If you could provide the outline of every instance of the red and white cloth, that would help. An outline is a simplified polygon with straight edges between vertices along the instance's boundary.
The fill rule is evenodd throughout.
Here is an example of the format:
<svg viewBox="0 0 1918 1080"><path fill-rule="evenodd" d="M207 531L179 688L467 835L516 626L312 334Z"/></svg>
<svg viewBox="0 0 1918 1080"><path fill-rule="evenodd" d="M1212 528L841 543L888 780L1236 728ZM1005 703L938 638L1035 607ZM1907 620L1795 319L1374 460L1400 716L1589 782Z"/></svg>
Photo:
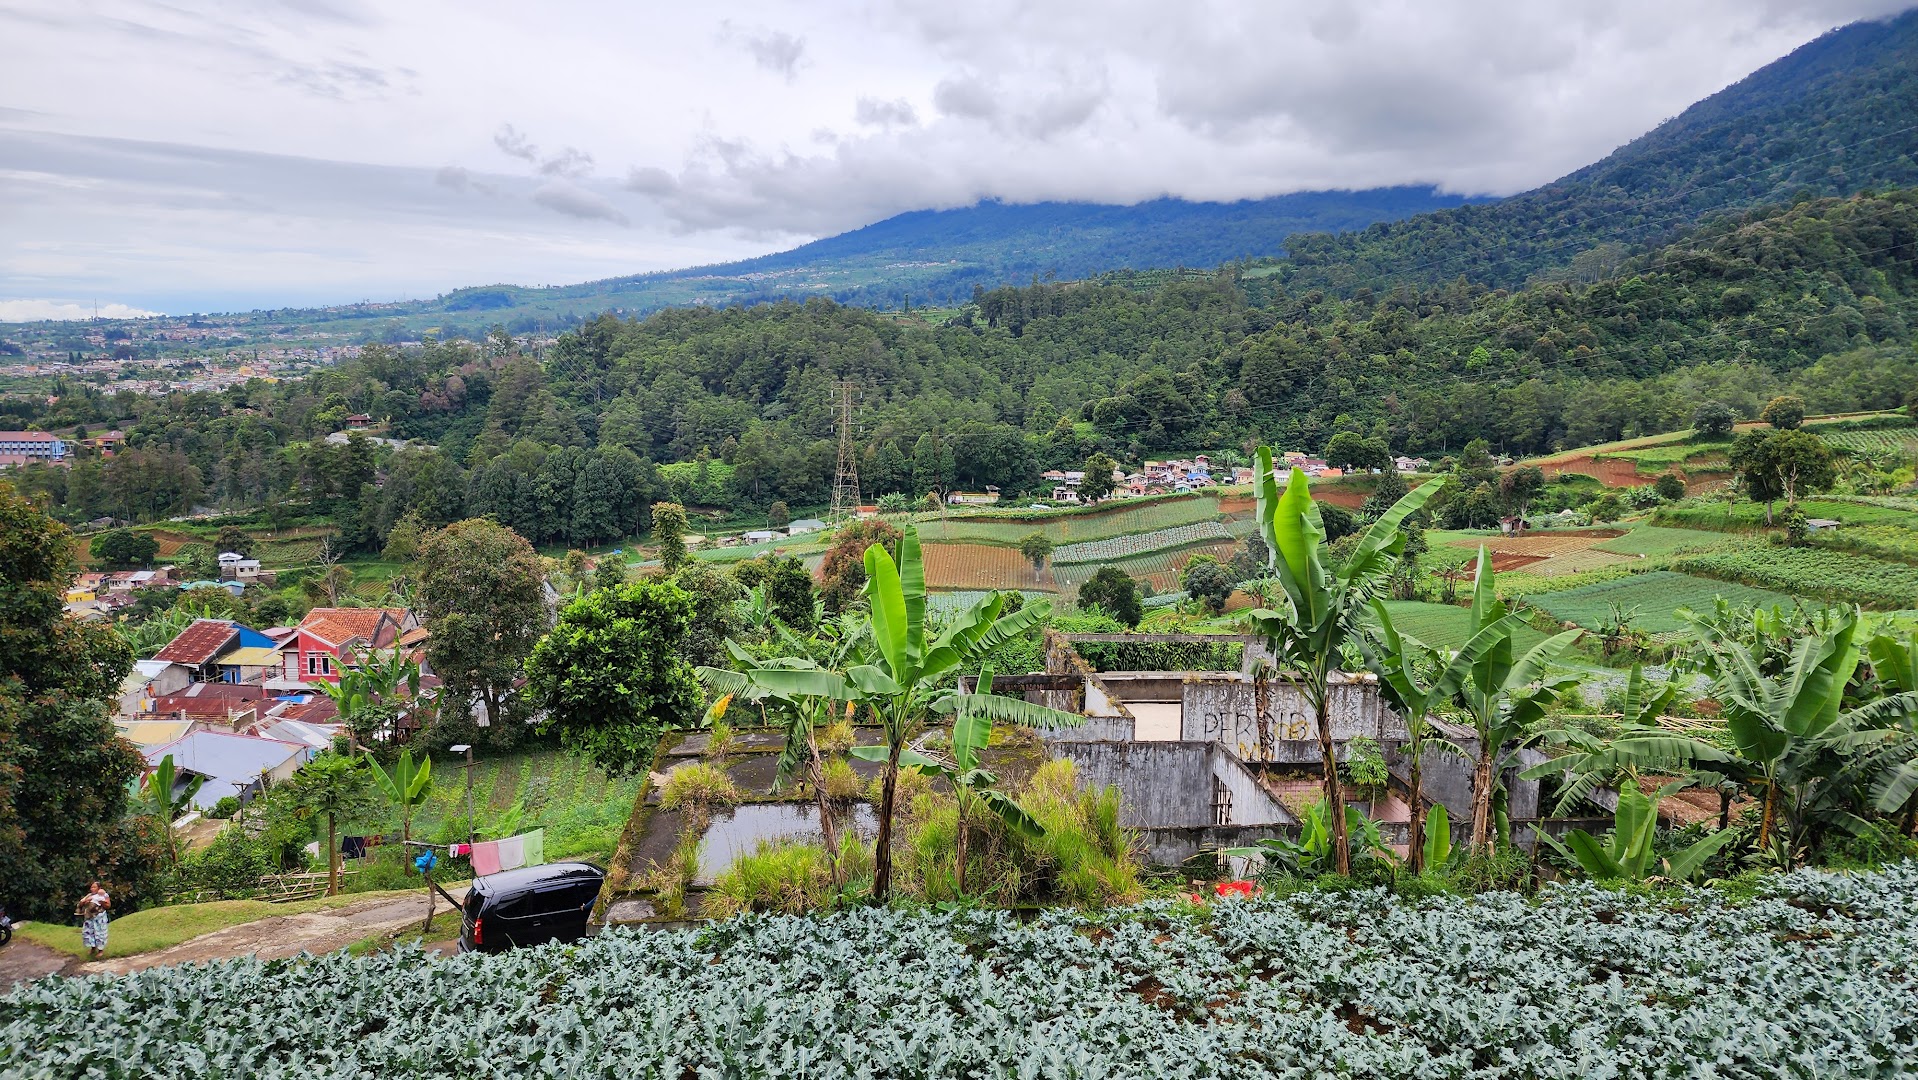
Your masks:
<svg viewBox="0 0 1918 1080"><path fill-rule="evenodd" d="M543 850L543 830L534 830L513 837L470 844L454 844L449 846L449 853L454 856L469 855L476 876L484 876L524 866L541 865L545 862Z"/></svg>

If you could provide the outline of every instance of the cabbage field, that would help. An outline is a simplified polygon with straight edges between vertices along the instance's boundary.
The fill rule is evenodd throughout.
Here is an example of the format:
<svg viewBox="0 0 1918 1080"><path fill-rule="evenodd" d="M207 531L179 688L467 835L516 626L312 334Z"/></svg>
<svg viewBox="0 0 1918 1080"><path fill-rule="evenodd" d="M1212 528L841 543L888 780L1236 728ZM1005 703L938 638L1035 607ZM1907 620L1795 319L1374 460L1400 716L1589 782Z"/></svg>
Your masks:
<svg viewBox="0 0 1918 1080"><path fill-rule="evenodd" d="M694 931L613 931L583 944L436 960L416 950L271 961L244 959L109 978L40 980L0 999L0 1074L23 1077L774 1077L1759 1077L1882 1077L1917 1071L1918 867L1906 865L1868 875L1798 872L1767 879L1758 898L1740 903L1708 890L1637 896L1585 883L1551 889L1535 901L1510 893L1404 902L1377 890L1223 902L1203 911L1166 901L1102 912L1050 910L1025 923L1006 912L861 909L827 917L749 916Z"/></svg>

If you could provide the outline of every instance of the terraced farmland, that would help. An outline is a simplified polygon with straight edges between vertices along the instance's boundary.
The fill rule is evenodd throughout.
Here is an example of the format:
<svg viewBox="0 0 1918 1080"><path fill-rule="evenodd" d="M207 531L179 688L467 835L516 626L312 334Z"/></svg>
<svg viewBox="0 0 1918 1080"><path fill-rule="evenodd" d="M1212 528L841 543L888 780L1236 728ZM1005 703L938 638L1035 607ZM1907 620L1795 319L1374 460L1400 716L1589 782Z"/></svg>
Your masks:
<svg viewBox="0 0 1918 1080"><path fill-rule="evenodd" d="M1166 551L1099 564L1080 563L1055 568L1053 576L1060 591L1073 592L1081 584L1092 577L1102 565L1114 565L1141 582L1146 595L1162 595L1178 591L1178 574L1195 555L1209 554L1223 561L1230 558L1237 545L1236 541L1215 541L1176 550Z"/></svg>
<svg viewBox="0 0 1918 1080"><path fill-rule="evenodd" d="M979 513L932 517L916 523L924 542L1001 544L1015 547L1023 537L1038 531L1060 546L1220 520L1220 499L1210 494L1119 502L1110 509L1087 513L1063 513L1019 515L1007 512Z"/></svg>
<svg viewBox="0 0 1918 1080"><path fill-rule="evenodd" d="M1234 530L1225 522L1207 521L1165 529L1067 545L1056 549L1051 556L1054 565L1114 562L1166 549L1182 547L1202 542L1233 539L1237 532L1249 532L1252 524L1247 521L1242 529Z"/></svg>
<svg viewBox="0 0 1918 1080"><path fill-rule="evenodd" d="M1601 541L1593 546L1597 550L1625 555L1656 557L1674 555L1686 551L1703 549L1724 544L1725 538L1709 533L1688 529L1669 528L1639 523L1622 535Z"/></svg>
<svg viewBox="0 0 1918 1080"><path fill-rule="evenodd" d="M1782 589L1822 599L1888 609L1906 608L1918 599L1918 566L1884 561L1865 555L1819 547L1791 547L1749 542L1726 550L1710 552L1680 560L1673 568L1754 587Z"/></svg>
<svg viewBox="0 0 1918 1080"><path fill-rule="evenodd" d="M1591 547L1540 560L1526 567L1525 572L1545 577L1563 576L1611 566L1637 562L1639 557L1610 552Z"/></svg>
<svg viewBox="0 0 1918 1080"><path fill-rule="evenodd" d="M1622 535L1620 530L1584 530L1576 532L1541 532L1512 537L1501 536L1465 537L1451 541L1453 546L1475 549L1482 545L1494 554L1529 556L1549 558L1587 549L1601 542Z"/></svg>
<svg viewBox="0 0 1918 1080"><path fill-rule="evenodd" d="M1736 604L1767 607L1775 605L1792 606L1796 600L1785 593L1668 571L1655 571L1562 591L1542 594L1527 599L1527 603L1561 621L1595 629L1611 616L1613 603L1636 616L1633 627L1654 634L1670 634L1683 628L1673 612L1681 606L1698 611L1709 610L1719 595Z"/></svg>
<svg viewBox="0 0 1918 1080"><path fill-rule="evenodd" d="M933 589L961 590L1024 589L1051 591L1057 588L1050 568L1035 575L1032 564L1016 548L979 544L930 543L923 546L926 586Z"/></svg>
<svg viewBox="0 0 1918 1080"><path fill-rule="evenodd" d="M1918 425L1906 427L1872 430L1857 430L1828 432L1812 429L1819 438L1835 448L1857 453L1918 455Z"/></svg>

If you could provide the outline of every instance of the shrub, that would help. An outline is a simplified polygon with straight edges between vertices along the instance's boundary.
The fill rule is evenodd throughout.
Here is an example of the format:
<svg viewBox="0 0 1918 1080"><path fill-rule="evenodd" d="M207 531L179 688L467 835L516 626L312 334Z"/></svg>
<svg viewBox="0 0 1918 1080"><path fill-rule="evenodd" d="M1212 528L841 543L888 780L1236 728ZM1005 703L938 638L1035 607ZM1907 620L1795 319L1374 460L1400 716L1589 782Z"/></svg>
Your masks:
<svg viewBox="0 0 1918 1080"><path fill-rule="evenodd" d="M237 796L228 795L221 797L211 809L207 811L206 816L213 819L222 820L229 820L241 809L241 803Z"/></svg>
<svg viewBox="0 0 1918 1080"><path fill-rule="evenodd" d="M835 757L825 760L822 770L822 785L824 797L835 803L846 804L858 799L864 791L864 783L848 761L843 758Z"/></svg>
<svg viewBox="0 0 1918 1080"><path fill-rule="evenodd" d="M844 754L855 744L856 734L850 721L842 719L825 726L816 734L816 741L821 754L833 755Z"/></svg>
<svg viewBox="0 0 1918 1080"><path fill-rule="evenodd" d="M724 916L749 911L795 914L824 909L834 901L832 865L822 844L815 841L778 840L761 842L753 853L742 856L717 877L705 903L704 914ZM843 880L854 883L872 874L872 849L849 830L840 834L839 868Z"/></svg>
<svg viewBox="0 0 1918 1080"><path fill-rule="evenodd" d="M661 806L668 810L701 810L709 812L713 809L734 804L739 800L740 792L724 770L707 762L696 762L675 768L667 777L661 789Z"/></svg>

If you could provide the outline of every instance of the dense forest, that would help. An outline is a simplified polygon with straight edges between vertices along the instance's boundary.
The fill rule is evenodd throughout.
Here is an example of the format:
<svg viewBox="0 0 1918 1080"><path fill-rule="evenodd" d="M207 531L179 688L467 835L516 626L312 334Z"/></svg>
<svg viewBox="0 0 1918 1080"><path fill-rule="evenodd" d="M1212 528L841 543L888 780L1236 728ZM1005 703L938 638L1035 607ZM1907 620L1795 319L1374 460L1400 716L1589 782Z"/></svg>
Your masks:
<svg viewBox="0 0 1918 1080"><path fill-rule="evenodd" d="M66 519L163 517L199 505L316 509L346 527L354 542L376 548L409 511L425 526L489 512L539 543L594 543L635 533L655 496L730 508L823 504L835 464L831 384L855 382L866 496L997 485L1011 493L1034 489L1044 468L1077 466L1097 451L1127 462L1164 451L1241 449L1255 442L1318 451L1341 431L1383 439L1395 451L1443 455L1481 437L1502 453L1530 453L1685 427L1700 402L1718 400L1749 417L1774 393L1797 392L1815 412L1899 407L1918 382L1911 327L1918 324L1918 189L1840 199L1805 199L1706 226L1594 283L1544 282L1510 292L1464 282L1339 297L1231 266L1208 277L1132 287L1106 282L980 290L958 315L935 327L818 299L741 308L682 308L634 321L603 316L564 336L542 359L524 355L503 330L478 343L434 341L410 351L381 347L306 380L155 399L67 386L35 422L124 427L129 448L110 460L84 459L69 470L21 469ZM397 451L363 438L327 443L353 412L371 413L388 437L425 445Z"/></svg>
<svg viewBox="0 0 1918 1080"><path fill-rule="evenodd" d="M1457 277L1495 287L1513 287L1540 275L1592 279L1627 254L1664 243L1676 232L1708 216L1806 195L1847 195L1864 189L1918 185L1918 128L1918 11L1888 21L1856 23L1829 33L1706 100L1602 160L1544 187L1488 205L1458 207L1344 234L1293 237L1284 271L1295 288L1317 287L1347 295L1359 287L1388 288L1404 282L1431 286Z"/></svg>

